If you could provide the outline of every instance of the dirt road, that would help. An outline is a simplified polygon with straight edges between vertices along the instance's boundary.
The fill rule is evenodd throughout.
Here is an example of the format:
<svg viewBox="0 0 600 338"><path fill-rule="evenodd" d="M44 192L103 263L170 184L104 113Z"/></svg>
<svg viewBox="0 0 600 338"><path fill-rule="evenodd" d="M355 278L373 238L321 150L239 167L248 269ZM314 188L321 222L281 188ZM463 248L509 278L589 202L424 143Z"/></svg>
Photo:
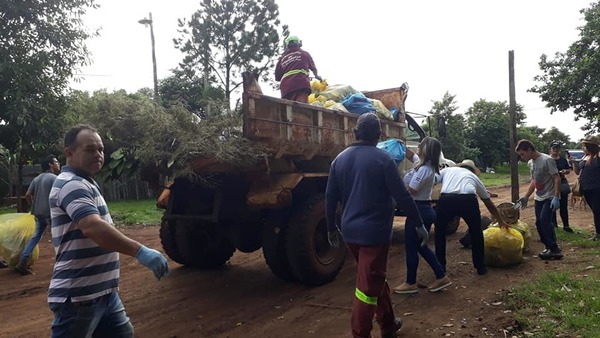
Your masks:
<svg viewBox="0 0 600 338"><path fill-rule="evenodd" d="M160 282L156 281L150 271L140 265L132 257L122 256L121 279L121 297L139 337L348 337L351 300L354 294L355 263L349 258L336 281L322 287L312 288L283 282L270 273L260 251L250 254L236 253L228 265L220 271L201 271L185 268L171 261L171 275ZM439 293L429 293L425 290L414 296L393 296L396 312L406 322L403 331L405 337L436 337L445 336L460 337L505 336L502 330L513 325L513 317L502 302L502 297L508 289L544 271L562 269L576 269L587 258L578 255L578 250L563 243L565 260L546 262L532 256L543 249L540 241L534 240L524 263L514 268L491 268L486 276L478 276L472 267L470 251L461 248L457 242L466 226L461 224L458 232L448 238L448 273L454 284L448 289ZM0 337L48 337L52 315L46 303L46 294L53 263L53 250L47 233L40 246L41 257L34 267L37 274L23 277L6 269L0 270ZM403 282L405 271L403 246L396 237L391 251L388 278L392 287ZM153 248L161 249L157 227L122 229L127 235ZM593 221L591 211L570 211L571 223L575 228L591 230ZM434 274L421 262L418 279L420 283L427 284L434 280ZM489 189L499 196L493 200L497 203L510 201L510 188ZM521 219L532 226L534 239L538 237L533 226L533 209L529 208L521 212ZM372 333L378 338L379 333L376 327ZM482 213L488 215L487 211L482 205ZM397 225L402 224L403 220L398 218Z"/></svg>

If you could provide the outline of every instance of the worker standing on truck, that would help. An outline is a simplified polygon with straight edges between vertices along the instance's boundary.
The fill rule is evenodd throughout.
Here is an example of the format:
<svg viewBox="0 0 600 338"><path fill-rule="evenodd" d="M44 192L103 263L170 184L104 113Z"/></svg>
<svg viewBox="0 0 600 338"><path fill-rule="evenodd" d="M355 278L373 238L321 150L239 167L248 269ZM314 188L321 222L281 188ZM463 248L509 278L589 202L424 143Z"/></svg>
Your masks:
<svg viewBox="0 0 600 338"><path fill-rule="evenodd" d="M485 186L479 178L480 172L472 160L466 159L454 167L444 168L438 178L442 185L440 197L436 208L435 235L435 253L445 272L446 270L446 236L448 223L455 217L459 216L466 222L472 243L472 258L473 264L479 275L483 275L487 273L484 261L484 240L481 221L481 214L477 197L481 199L494 218L498 221L499 226L504 228L508 227L502 219Z"/></svg>
<svg viewBox="0 0 600 338"><path fill-rule="evenodd" d="M321 81L322 79L319 75L314 62L310 54L301 48L302 44L301 40L295 36L290 36L285 39L285 45L286 49L276 65L275 74L276 81L280 81L280 89L282 98L299 102L308 103L308 97L311 93L311 89L309 77L309 71L313 72L315 78Z"/></svg>
<svg viewBox="0 0 600 338"><path fill-rule="evenodd" d="M381 134L381 126L376 114L366 113L359 117L354 131L357 142L338 155L331 165L326 191L326 212L329 244L333 247L339 247L342 237L358 264L357 271L355 294L352 307L351 324L353 337L370 337L374 315L380 327L382 337L396 337L402 325L402 321L394 315L389 287L386 280L388 255L392 233L392 225L396 206L401 206L407 216L415 221L417 234L423 246L427 241L428 234L412 196L406 189L393 159L384 151L376 147ZM336 212L339 201L342 206L341 224L336 224Z"/></svg>
<svg viewBox="0 0 600 338"><path fill-rule="evenodd" d="M87 125L78 125L68 131L64 140L66 163L53 185L49 197L52 237L56 254L54 267L48 293L49 306L54 314L51 330L51 337L134 337L133 328L118 294L120 269L119 264L119 252L136 258L143 265L152 270L157 280L168 274L167 260L160 252L149 248L127 237L114 227L107 205L93 177L100 171L104 162L103 143L95 129Z"/></svg>

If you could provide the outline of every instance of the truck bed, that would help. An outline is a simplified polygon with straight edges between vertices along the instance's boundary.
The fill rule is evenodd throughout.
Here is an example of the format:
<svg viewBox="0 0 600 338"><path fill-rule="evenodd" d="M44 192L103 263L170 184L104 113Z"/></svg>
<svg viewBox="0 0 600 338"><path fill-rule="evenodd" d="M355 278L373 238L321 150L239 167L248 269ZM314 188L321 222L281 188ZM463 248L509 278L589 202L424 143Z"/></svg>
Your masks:
<svg viewBox="0 0 600 338"><path fill-rule="evenodd" d="M333 110L298 102L268 96L246 91L243 95L243 136L248 139L265 144L275 158L288 157L300 157L306 159L310 159L316 156L333 158L346 147L356 141L353 132L359 115ZM363 92L367 97L379 99L388 106L395 104L404 113L403 101L405 97L403 88L393 88L384 90L368 92ZM403 115L401 115L401 122L395 122L391 120L381 120L382 126L382 139L393 138L405 139L405 125Z"/></svg>

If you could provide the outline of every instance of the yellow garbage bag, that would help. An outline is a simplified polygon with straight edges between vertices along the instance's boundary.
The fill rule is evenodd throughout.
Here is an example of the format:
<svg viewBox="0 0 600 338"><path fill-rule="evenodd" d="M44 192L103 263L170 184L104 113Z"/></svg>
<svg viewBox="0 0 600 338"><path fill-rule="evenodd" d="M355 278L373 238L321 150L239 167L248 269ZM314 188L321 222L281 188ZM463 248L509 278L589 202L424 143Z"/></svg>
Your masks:
<svg viewBox="0 0 600 338"><path fill-rule="evenodd" d="M358 93L358 91L348 85L339 84L337 85L333 85L329 86L324 90L320 92L320 95L325 97L327 100L331 100L339 102L348 95Z"/></svg>
<svg viewBox="0 0 600 338"><path fill-rule="evenodd" d="M318 93L327 89L328 85L327 81L325 80L321 81L317 80L312 80L311 83L310 82L312 92L317 93Z"/></svg>
<svg viewBox="0 0 600 338"><path fill-rule="evenodd" d="M372 102L376 110L376 114L380 119L384 119L393 120L393 116L391 112L388 109L380 100L374 99L370 99Z"/></svg>
<svg viewBox="0 0 600 338"><path fill-rule="evenodd" d="M523 237L519 231L508 227L508 229L495 227L490 227L484 231L484 242L485 248L484 252L485 262L486 265L500 267L513 265L521 263L523 259L523 255L522 254L524 242Z"/></svg>
<svg viewBox="0 0 600 338"><path fill-rule="evenodd" d="M14 268L19 261L22 251L35 232L35 221L34 216L28 213L12 213L0 215L0 254L7 262L10 268ZM39 249L37 244L31 255L29 262L29 268L38 259L39 253Z"/></svg>
<svg viewBox="0 0 600 338"><path fill-rule="evenodd" d="M520 232L523 237L524 243L523 248L523 252L527 252L529 249L531 241L531 232L529 228L528 224L520 220L519 219L516 223L510 224L509 223L509 227L518 231ZM498 223L496 222L492 224L491 223L490 227L498 227Z"/></svg>
<svg viewBox="0 0 600 338"><path fill-rule="evenodd" d="M312 93L311 93L308 98L308 103L311 104L318 101L320 102L324 102L328 100L323 96L318 94Z"/></svg>

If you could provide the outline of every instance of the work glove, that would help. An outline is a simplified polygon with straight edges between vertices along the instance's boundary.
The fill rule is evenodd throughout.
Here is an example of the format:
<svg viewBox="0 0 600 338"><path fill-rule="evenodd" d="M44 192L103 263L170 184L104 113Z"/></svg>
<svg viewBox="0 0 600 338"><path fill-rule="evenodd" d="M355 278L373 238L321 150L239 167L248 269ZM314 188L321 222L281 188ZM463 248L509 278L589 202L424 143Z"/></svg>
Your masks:
<svg viewBox="0 0 600 338"><path fill-rule="evenodd" d="M526 196L523 196L517 200L517 204L519 204L521 209L523 209L527 207L528 199L530 199Z"/></svg>
<svg viewBox="0 0 600 338"><path fill-rule="evenodd" d="M422 226L416 227L417 236L421 241L420 246L426 246L428 241L429 236L429 232L427 230L424 225L420 225Z"/></svg>
<svg viewBox="0 0 600 338"><path fill-rule="evenodd" d="M167 261L165 257L158 251L147 247L142 245L142 246L136 255L137 260L143 265L153 271L155 277L159 280L163 277L169 275L169 270Z"/></svg>
<svg viewBox="0 0 600 338"><path fill-rule="evenodd" d="M340 231L336 227L336 230L332 231L328 231L328 241L330 246L334 248L338 248L343 240L343 237Z"/></svg>
<svg viewBox="0 0 600 338"><path fill-rule="evenodd" d="M315 75L315 79L316 79L320 81L322 81L322 77L317 75Z"/></svg>
<svg viewBox="0 0 600 338"><path fill-rule="evenodd" d="M559 209L560 207L560 201L559 197L555 197L557 196L553 197L551 204L552 211L555 211Z"/></svg>

